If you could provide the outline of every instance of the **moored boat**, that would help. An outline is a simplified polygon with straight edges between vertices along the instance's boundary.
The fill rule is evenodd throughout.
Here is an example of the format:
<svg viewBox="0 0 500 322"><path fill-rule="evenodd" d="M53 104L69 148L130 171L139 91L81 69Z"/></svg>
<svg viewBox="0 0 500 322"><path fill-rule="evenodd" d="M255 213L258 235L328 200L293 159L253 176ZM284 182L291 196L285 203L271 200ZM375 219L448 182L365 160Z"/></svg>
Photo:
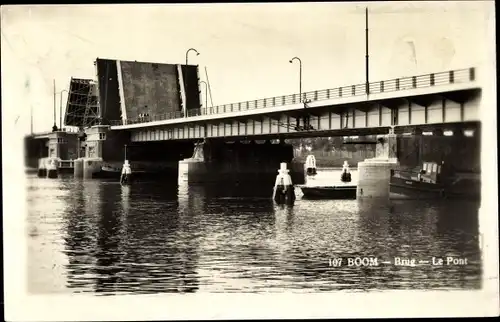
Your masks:
<svg viewBox="0 0 500 322"><path fill-rule="evenodd" d="M94 173L93 173L92 177L94 178L103 179L120 179L121 169L115 168L109 165L105 164L103 165L102 165L99 171Z"/></svg>
<svg viewBox="0 0 500 322"><path fill-rule="evenodd" d="M349 184L338 184L340 185L324 186L300 186L300 188L304 194L303 198L310 199L356 199L356 194L357 186Z"/></svg>
<svg viewBox="0 0 500 322"><path fill-rule="evenodd" d="M409 198L418 199L480 199L480 193L481 187L479 174L475 174L469 175L457 173L452 173L443 163L439 164L435 162L423 162L422 167L418 167L411 169L395 169L391 171L390 184L390 192L395 194L402 195Z"/></svg>

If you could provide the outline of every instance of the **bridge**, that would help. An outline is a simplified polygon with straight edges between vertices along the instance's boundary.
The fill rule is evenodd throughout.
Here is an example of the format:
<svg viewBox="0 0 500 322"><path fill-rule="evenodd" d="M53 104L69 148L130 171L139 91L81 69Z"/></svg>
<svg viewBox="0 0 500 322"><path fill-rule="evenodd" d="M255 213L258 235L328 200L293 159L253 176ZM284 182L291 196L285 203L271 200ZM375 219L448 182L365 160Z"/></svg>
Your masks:
<svg viewBox="0 0 500 322"><path fill-rule="evenodd" d="M399 166L415 166L425 160L445 161L455 167L467 171L477 171L479 163L481 86L474 67L319 90L209 107L201 107L196 86L196 66L170 65L102 60L97 64L99 81L91 106L93 118L89 124L80 125L86 137L71 135L63 131L39 134L38 139L48 139L49 152L44 152L42 156L71 160L77 155L74 165L75 177L99 177L103 165L120 169L124 159L130 160L135 173L155 173L170 172L182 180L204 182L243 176L250 180L260 177L268 177L272 182L280 162L287 162L295 183L302 183L304 179L304 165L294 159L294 148L285 139L327 136L371 136L376 138L363 142L375 145L375 158L359 163L359 196L387 196L389 171ZM72 110L72 122L76 122L88 113L79 107ZM170 83L163 91L157 92L158 87L167 77ZM422 134L429 131L434 134L432 138L425 138ZM143 86L132 86L140 78ZM454 134L450 137L442 134L450 130ZM78 107L84 103L68 102ZM475 135L465 135L467 129ZM276 138L279 144L271 144ZM263 139L266 144L257 144Z"/></svg>
<svg viewBox="0 0 500 322"><path fill-rule="evenodd" d="M401 132L413 127L433 128L437 125L458 125L480 121L478 111L480 95L480 86L477 81L475 67L373 82L369 83L369 88L364 84L353 85L294 94L189 110L185 114L181 111L153 115L141 118L116 120L111 121L111 130L116 131L125 130L131 132L131 141L187 140L210 138L257 139L302 137L307 136L384 134L392 127Z"/></svg>

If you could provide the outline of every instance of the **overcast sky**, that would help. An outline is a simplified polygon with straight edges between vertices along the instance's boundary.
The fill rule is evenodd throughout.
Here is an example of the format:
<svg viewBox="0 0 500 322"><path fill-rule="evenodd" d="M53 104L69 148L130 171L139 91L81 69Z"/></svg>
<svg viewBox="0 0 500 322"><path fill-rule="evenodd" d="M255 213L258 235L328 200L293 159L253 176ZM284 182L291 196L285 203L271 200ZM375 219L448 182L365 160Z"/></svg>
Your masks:
<svg viewBox="0 0 500 322"><path fill-rule="evenodd" d="M487 21L494 18L493 2L447 2L420 2L269 4L113 5L35 6L2 6L2 113L4 122L16 122L16 130L27 134L30 130L30 106L33 110L35 132L49 130L53 122L53 78L56 82L56 90L68 89L70 77L95 78L94 62L95 57L165 63L184 63L186 50L194 46L200 53L199 57L190 53L190 64L199 64L201 80L205 80L205 65L208 70L214 105L229 103L298 92L299 66L288 62L293 56L301 57L303 64L303 92L365 82L365 6L369 8L370 81L481 65L485 58L485 49L492 45L486 41ZM59 114L59 95L56 101Z"/></svg>

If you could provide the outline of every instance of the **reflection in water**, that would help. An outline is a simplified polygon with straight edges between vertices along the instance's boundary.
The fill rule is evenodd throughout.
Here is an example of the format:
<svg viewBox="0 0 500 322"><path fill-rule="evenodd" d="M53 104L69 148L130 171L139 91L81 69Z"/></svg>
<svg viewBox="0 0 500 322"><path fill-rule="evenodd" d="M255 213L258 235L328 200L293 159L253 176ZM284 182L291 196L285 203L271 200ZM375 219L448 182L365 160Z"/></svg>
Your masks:
<svg viewBox="0 0 500 322"><path fill-rule="evenodd" d="M28 245L27 260L28 266L27 273L29 282L28 289L31 292L57 292L64 291L65 287L67 273L65 267L67 260L64 254L65 243L61 236L64 231L62 227L63 221L60 215L69 207L71 207L71 202L67 202L72 197L66 183L55 180L40 180L36 177L28 178L27 206L28 212L26 236L28 240L27 245Z"/></svg>
<svg viewBox="0 0 500 322"><path fill-rule="evenodd" d="M79 181L72 190L72 198L68 203L70 206L63 215L65 223L64 227L65 231L64 238L66 243L65 254L67 255L68 261L66 268L68 275L68 287L77 289L84 288L89 284L87 277L90 268L94 266L95 262L95 258L89 255L97 248L97 240L95 232L96 222L95 210L96 204L100 201L99 197L101 190L101 186L95 181L86 183Z"/></svg>
<svg viewBox="0 0 500 322"><path fill-rule="evenodd" d="M300 195L294 206L275 205L264 187L240 187L233 182L214 185L191 185L173 180L166 183L137 183L131 186L122 186L118 183L89 180L60 179L50 181L34 177L29 180L30 229L26 236L30 241L30 292L91 292L100 294L186 292L279 292L283 291L308 292L342 290L456 288L480 288L481 266L478 244L477 205L469 202L447 202L404 200L379 202L372 200L301 200ZM428 260L432 257L454 256L468 259L468 265L438 267L427 264L408 267L380 263L399 257ZM374 256L380 261L378 266L352 267L347 265L347 258ZM329 267L329 259L344 258L341 267ZM39 257L39 253L52 254L53 264ZM334 172L329 175L335 180L339 173ZM322 172L325 181L329 174Z"/></svg>
<svg viewBox="0 0 500 322"><path fill-rule="evenodd" d="M363 200L360 204L358 232L360 237L365 238L361 243L368 246L369 252L384 260L394 261L395 257L417 259L416 267L388 265L381 267L377 278L382 280L392 288L450 288L457 287L472 288L480 286L480 252L477 240L478 231L477 222L477 204L466 202L457 202L453 204L449 202L407 200L409 201L375 202L368 200ZM461 258L467 258L468 265L433 266L427 263L432 262L432 257L443 258L450 256ZM447 229L440 231L440 222L451 216L455 217L453 221L446 224ZM453 285L443 285L442 280L453 276ZM471 220L476 220L476 225L472 224ZM421 265L417 261L425 261ZM461 213L456 209L462 209Z"/></svg>
<svg viewBox="0 0 500 322"><path fill-rule="evenodd" d="M98 220L97 239L97 249L95 253L96 263L93 271L95 278L95 291L99 292L114 291L119 278L118 274L124 270L120 265L121 259L124 253L123 245L126 234L123 229L123 224L125 213L124 211L116 211L116 205L120 202L119 198L123 196L119 185L110 183L103 186L99 198Z"/></svg>

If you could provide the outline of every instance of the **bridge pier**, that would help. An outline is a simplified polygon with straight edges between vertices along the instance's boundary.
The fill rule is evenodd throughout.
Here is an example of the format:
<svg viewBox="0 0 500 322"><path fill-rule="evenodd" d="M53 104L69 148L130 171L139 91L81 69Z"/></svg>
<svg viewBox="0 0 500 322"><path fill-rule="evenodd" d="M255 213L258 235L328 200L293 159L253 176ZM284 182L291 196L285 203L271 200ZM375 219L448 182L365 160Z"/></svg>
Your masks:
<svg viewBox="0 0 500 322"><path fill-rule="evenodd" d="M397 156L397 135L393 133L377 137L376 154L376 158L366 159L358 164L358 176L357 194L358 198L388 198L390 193L390 181L391 169L396 168L399 164Z"/></svg>
<svg viewBox="0 0 500 322"><path fill-rule="evenodd" d="M254 141L247 143L236 141L233 143L227 143L221 140L206 140L203 142L195 144L194 152L192 157L179 161L179 181L194 183L225 181L238 182L249 182L253 180L265 181L269 180L271 182L270 189L276 176L280 162L286 162L288 166L294 184L303 184L305 181L304 166L302 162L292 162L293 158L293 146L286 144L272 144L268 141L260 145Z"/></svg>
<svg viewBox="0 0 500 322"><path fill-rule="evenodd" d="M69 160L76 159L77 153L77 138L74 134L63 131L57 131L49 134L48 149L48 158L56 158L64 160Z"/></svg>
<svg viewBox="0 0 500 322"><path fill-rule="evenodd" d="M103 146L109 131L109 126L96 125L89 128L85 129L85 133L87 136L85 144L85 155L76 161L74 167L74 177L93 178L100 170L103 163Z"/></svg>
<svg viewBox="0 0 500 322"><path fill-rule="evenodd" d="M46 151L36 151L42 158L38 158L38 177L44 177L48 175L52 178L58 177L59 171L58 166L61 160L71 160L75 159L77 151L77 140L76 136L64 131L57 131L48 133L46 137L48 140L46 144L42 149ZM37 149L41 149L39 145ZM32 152L28 150L27 153ZM28 154L28 160L30 157Z"/></svg>

